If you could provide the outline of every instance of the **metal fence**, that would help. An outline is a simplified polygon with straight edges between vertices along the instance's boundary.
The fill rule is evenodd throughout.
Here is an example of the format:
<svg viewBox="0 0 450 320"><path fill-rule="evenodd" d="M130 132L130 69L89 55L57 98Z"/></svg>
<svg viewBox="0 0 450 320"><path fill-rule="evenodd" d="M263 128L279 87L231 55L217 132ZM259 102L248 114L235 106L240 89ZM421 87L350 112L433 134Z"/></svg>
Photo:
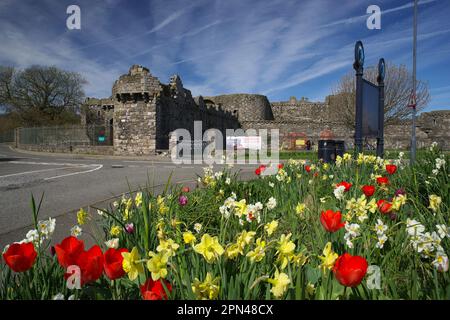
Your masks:
<svg viewBox="0 0 450 320"><path fill-rule="evenodd" d="M0 143L7 143L14 142L14 130L7 130L9 131L0 132Z"/></svg>
<svg viewBox="0 0 450 320"><path fill-rule="evenodd" d="M62 126L58 127L45 127L19 128L18 136L20 144L29 145L54 146L107 146L113 144L113 135L112 128L107 126Z"/></svg>

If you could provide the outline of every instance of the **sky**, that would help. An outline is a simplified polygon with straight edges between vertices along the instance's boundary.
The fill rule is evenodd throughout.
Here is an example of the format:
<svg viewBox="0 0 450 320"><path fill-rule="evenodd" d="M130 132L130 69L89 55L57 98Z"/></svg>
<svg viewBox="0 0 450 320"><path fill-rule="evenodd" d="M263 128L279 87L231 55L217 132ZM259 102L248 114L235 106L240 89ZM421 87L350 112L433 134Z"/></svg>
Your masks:
<svg viewBox="0 0 450 320"><path fill-rule="evenodd" d="M82 0L0 0L0 64L25 68L31 65L51 65L81 73L89 83L85 86L86 95L92 97L110 97L113 82L134 64L146 66L162 83L167 83L171 75L179 73L185 87L195 96L234 93L258 93L267 95L270 101L286 101L291 96L306 97L313 101L323 101L332 91L341 77L352 70L354 44L358 39L364 42L366 58L365 66L376 65L380 56L390 63L403 64L412 70L413 0L234 0L106 0L102 1ZM417 62L417 78L429 84L431 100L425 111L450 109L450 0L420 0L419 4ZM68 5L78 5L81 10L81 30L69 30L65 23L69 16L66 12ZM367 9L371 4L381 7L381 29L369 30L366 25Z"/></svg>

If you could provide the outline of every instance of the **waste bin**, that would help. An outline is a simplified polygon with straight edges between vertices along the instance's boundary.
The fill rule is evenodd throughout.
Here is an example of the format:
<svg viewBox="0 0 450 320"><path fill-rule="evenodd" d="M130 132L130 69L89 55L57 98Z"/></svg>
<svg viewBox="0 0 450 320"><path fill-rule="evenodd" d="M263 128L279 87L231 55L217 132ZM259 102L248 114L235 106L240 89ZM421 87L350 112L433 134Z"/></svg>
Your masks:
<svg viewBox="0 0 450 320"><path fill-rule="evenodd" d="M321 160L326 163L334 162L336 158L336 145L334 140L319 140L318 143L318 156L319 160Z"/></svg>
<svg viewBox="0 0 450 320"><path fill-rule="evenodd" d="M337 140L338 141L335 141L336 158L338 155L342 157L345 152L345 141L341 140Z"/></svg>

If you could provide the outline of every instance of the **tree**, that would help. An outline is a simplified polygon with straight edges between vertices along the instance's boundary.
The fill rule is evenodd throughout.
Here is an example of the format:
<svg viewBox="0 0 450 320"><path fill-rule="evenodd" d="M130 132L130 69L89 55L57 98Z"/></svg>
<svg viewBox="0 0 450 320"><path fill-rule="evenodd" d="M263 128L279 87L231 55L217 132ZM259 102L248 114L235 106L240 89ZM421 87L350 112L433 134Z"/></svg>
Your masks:
<svg viewBox="0 0 450 320"><path fill-rule="evenodd" d="M394 124L398 124L410 117L413 109L408 107L413 85L413 80L412 75L404 65L397 66L393 64L386 64L385 89L385 102L384 115L385 126ZM335 117L343 122L349 129L355 129L355 94L356 82L354 70L341 78L329 99L330 110ZM416 96L417 112L426 107L430 99L430 95L428 89L428 85L422 81L417 81ZM378 75L377 67L370 67L364 70L364 78L377 85L376 79Z"/></svg>
<svg viewBox="0 0 450 320"><path fill-rule="evenodd" d="M36 66L32 66L24 70L17 70L12 67L0 67L0 104L5 108L7 112L12 114L19 119L22 125L33 126L74 122L77 118L76 113L84 99L83 85L87 82L77 73L71 72L59 69L55 67Z"/></svg>

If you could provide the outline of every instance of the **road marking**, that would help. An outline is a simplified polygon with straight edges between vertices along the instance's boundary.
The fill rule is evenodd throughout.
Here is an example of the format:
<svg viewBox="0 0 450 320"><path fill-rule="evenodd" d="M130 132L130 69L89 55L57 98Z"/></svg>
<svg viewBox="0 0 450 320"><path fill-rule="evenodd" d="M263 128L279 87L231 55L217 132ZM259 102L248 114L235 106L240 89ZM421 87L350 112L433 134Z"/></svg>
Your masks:
<svg viewBox="0 0 450 320"><path fill-rule="evenodd" d="M94 161L91 159L69 159L71 161ZM68 159L69 158L64 158L66 159L56 159L54 160L63 161L67 161Z"/></svg>
<svg viewBox="0 0 450 320"><path fill-rule="evenodd" d="M79 172L72 173L68 174L60 175L52 177L46 178L43 180L51 180L63 177L65 177L80 174L90 173L91 172L96 171L102 168L104 166L102 165L101 164L96 166L98 167L90 170Z"/></svg>
<svg viewBox="0 0 450 320"><path fill-rule="evenodd" d="M144 160L138 160L128 161L124 160L123 162L130 163L143 163L160 164L168 164L173 163L170 161L160 161Z"/></svg>
<svg viewBox="0 0 450 320"><path fill-rule="evenodd" d="M77 164L72 163L68 163L48 162L42 162L24 161L9 161L9 163L16 164L20 164L39 165L51 165L58 166L62 165L65 166L80 167L84 167L90 165L88 164L81 164L75 163Z"/></svg>
<svg viewBox="0 0 450 320"><path fill-rule="evenodd" d="M43 172L49 171L56 170L66 169L66 167L59 167L61 168L56 168L46 169L30 171L18 173L6 175L0 176L0 178L4 178L9 177L21 175L28 174Z"/></svg>

